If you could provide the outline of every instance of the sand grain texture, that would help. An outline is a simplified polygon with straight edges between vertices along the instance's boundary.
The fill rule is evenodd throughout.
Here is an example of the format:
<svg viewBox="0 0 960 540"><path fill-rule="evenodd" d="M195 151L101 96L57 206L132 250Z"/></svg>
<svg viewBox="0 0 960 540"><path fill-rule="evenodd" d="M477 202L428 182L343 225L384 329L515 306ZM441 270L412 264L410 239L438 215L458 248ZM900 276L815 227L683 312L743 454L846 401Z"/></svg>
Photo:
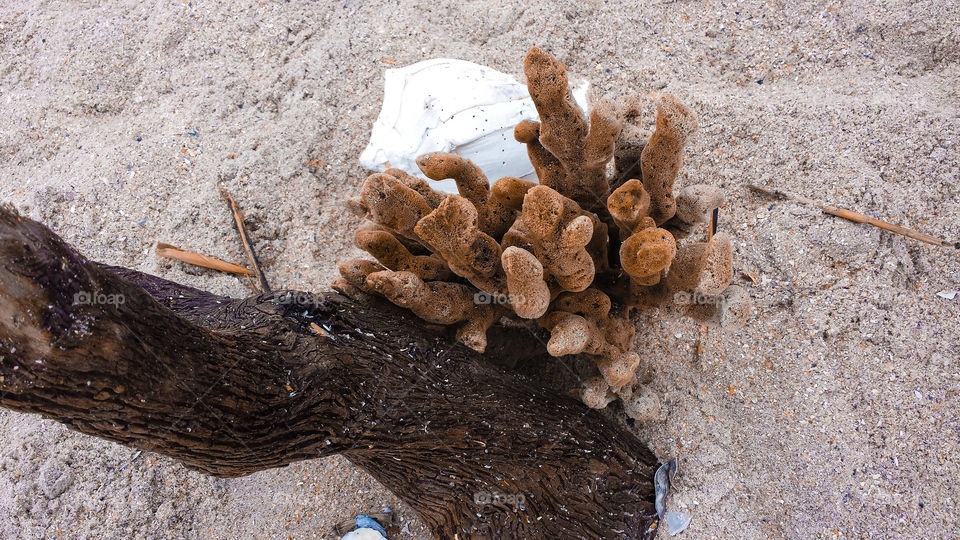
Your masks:
<svg viewBox="0 0 960 540"><path fill-rule="evenodd" d="M680 456L681 476L669 508L693 511L693 522L683 538L953 537L960 522L960 299L939 298L937 291L960 289L959 254L833 218L794 203L760 200L745 184L772 185L955 240L960 236L960 9L958 1L818 2L568 2L488 3L359 1L236 5L197 1L162 3L5 2L0 11L0 198L46 224L94 260L122 265L234 297L250 293L242 279L155 257L157 240L241 264L245 260L217 187L223 185L241 204L271 284L320 291L335 277L338 262L361 255L350 241L358 219L344 208L366 175L356 163L380 107L383 69L441 56L472 60L519 76L525 50L537 44L592 81L601 96L639 95L652 130L654 93L672 92L697 113L700 129L688 147L676 188L699 182L720 186L728 195L719 226L732 235L737 284L748 287L759 314L740 332L707 331L672 314L639 316L638 347L658 351L642 368L654 372L652 388L660 392L666 422L634 426L661 458ZM337 520L387 505L399 510L407 527L399 538L427 538L414 516L370 477L336 457L233 480L216 480L189 471L174 462L74 433L51 421L0 410L0 538L57 537L326 538Z"/></svg>

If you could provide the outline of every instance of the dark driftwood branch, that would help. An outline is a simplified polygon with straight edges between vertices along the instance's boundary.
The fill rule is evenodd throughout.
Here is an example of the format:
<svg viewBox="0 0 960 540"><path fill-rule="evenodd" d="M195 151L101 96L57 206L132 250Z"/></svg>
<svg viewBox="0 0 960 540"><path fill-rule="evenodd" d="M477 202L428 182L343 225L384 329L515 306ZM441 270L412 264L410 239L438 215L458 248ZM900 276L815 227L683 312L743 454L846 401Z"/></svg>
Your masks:
<svg viewBox="0 0 960 540"><path fill-rule="evenodd" d="M632 434L574 400L549 392L523 377L502 370L463 346L455 345L411 315L387 305L365 305L334 293L318 296L295 292L275 292L241 300L229 299L130 270L90 263L42 225L0 208L0 406L42 414L82 432L176 458L191 467L215 476L237 476L320 456L342 454L365 469L412 507L439 538L638 538L647 536L655 516L651 483L657 459ZM310 331L311 322L324 328L326 335ZM500 495L501 503L483 504Z"/></svg>

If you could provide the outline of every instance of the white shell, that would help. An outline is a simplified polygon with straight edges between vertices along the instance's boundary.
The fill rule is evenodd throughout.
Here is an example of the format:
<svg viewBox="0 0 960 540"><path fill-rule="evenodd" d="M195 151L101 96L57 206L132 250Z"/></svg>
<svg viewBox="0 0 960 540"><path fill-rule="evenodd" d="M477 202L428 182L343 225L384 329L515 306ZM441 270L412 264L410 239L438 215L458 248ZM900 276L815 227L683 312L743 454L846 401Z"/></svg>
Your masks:
<svg viewBox="0 0 960 540"><path fill-rule="evenodd" d="M464 156L480 167L491 182L507 175L537 181L524 145L513 138L513 127L524 119L538 120L538 116L526 86L511 76L487 67L461 60L440 58L423 61L403 68L386 70L383 107L372 131L370 141L360 157L360 164L369 170L382 171L392 166L423 178L415 161L417 156L430 152L453 152ZM586 110L588 82L584 81L573 90L575 99L582 109ZM453 179L430 183L435 189L449 193L458 193Z"/></svg>
<svg viewBox="0 0 960 540"><path fill-rule="evenodd" d="M379 532L368 528L361 528L347 533L341 540L387 540Z"/></svg>

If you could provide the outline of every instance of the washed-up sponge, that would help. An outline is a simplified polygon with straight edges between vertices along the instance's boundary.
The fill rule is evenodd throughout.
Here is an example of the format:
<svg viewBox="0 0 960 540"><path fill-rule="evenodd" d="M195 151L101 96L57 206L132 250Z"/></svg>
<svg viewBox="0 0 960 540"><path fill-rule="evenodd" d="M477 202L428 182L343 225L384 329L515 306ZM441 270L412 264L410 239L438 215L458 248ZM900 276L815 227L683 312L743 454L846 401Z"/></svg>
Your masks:
<svg viewBox="0 0 960 540"><path fill-rule="evenodd" d="M567 291L581 291L588 287L594 278L595 267L593 259L586 249L594 235L594 220L584 213L576 203L545 186L536 186L529 190L525 196L522 208L522 218L532 244L533 252L542 263L560 288Z"/></svg>
<svg viewBox="0 0 960 540"><path fill-rule="evenodd" d="M391 270L412 272L418 277L425 280L445 280L451 278L451 272L443 259L430 255L414 255L390 232L382 230L369 230L359 229L354 236L354 241L357 246L372 255L380 264Z"/></svg>
<svg viewBox="0 0 960 540"><path fill-rule="evenodd" d="M406 186L420 194L431 208L436 208L442 202L446 195L431 188L426 180L412 175L400 169L391 168L384 171L385 174L392 176L402 183Z"/></svg>
<svg viewBox="0 0 960 540"><path fill-rule="evenodd" d="M533 46L526 56L524 67L529 91L540 117L537 140L533 138L533 124L525 124L523 130L515 130L515 137L522 142L528 141L528 153L539 175L540 169L549 168L550 172L543 183L575 201L585 209L602 214L610 188L606 173L606 165L613 156L615 142L622 128L619 116L610 102L601 102L591 112L588 119L572 97L565 66L542 49ZM566 174L555 174L558 164ZM550 154L539 151L540 146Z"/></svg>
<svg viewBox="0 0 960 540"><path fill-rule="evenodd" d="M375 272L386 270L385 267L377 262L363 259L352 259L340 264L338 269L341 277L333 281L332 287L348 295L355 291L370 293L374 292L366 283L367 276Z"/></svg>
<svg viewBox="0 0 960 540"><path fill-rule="evenodd" d="M732 247L731 240L728 234L724 232L718 232L708 243L702 270L701 268L698 290L702 293L708 295L718 295L731 284L733 279L732 260Z"/></svg>
<svg viewBox="0 0 960 540"><path fill-rule="evenodd" d="M471 316L458 327L456 334L457 340L464 345L481 353L485 351L487 344L487 330L504 315L502 307L490 304L479 304Z"/></svg>
<svg viewBox="0 0 960 540"><path fill-rule="evenodd" d="M660 272L668 267L676 255L677 251L675 240L668 230L654 227L649 227L637 231L623 242L620 251L620 258L624 271L634 278L638 279L645 285L655 285L660 281Z"/></svg>
<svg viewBox="0 0 960 540"><path fill-rule="evenodd" d="M501 294L505 292L505 281L500 263L501 249L496 240L479 229L477 210L471 202L462 196L450 195L434 210L425 216L414 226L414 231L417 236L446 261L453 273L467 280L480 290L493 294Z"/></svg>
<svg viewBox="0 0 960 540"><path fill-rule="evenodd" d="M503 250L501 260L507 279L510 303L518 317L525 319L535 319L543 316L549 306L551 297L550 290L544 278L544 270L541 262L530 252L519 247L512 246Z"/></svg>
<svg viewBox="0 0 960 540"><path fill-rule="evenodd" d="M532 320L551 334L545 348L551 356L586 355L598 372L579 389L580 398L590 407L601 408L618 399L627 415L638 420L652 420L661 414L660 400L647 384L652 362L645 364L643 383L638 378L642 356L634 344L636 325L630 318L632 310L671 305L698 322L727 330L741 327L753 312L748 292L733 282L731 236L716 230L712 212L724 204L722 191L702 183L674 188L683 159L683 148L698 127L695 114L671 95L659 96L653 133L644 116L645 98L621 99L619 110L605 100L583 112L570 95L565 66L536 46L528 52L524 65L529 91L541 119L524 121L514 127L514 139L525 145L538 182L509 177L490 182L476 165L456 154L432 153L421 156L416 163L429 180L454 179L459 194L446 196L430 188L430 182L394 168L367 178L353 207L367 218L354 235L355 244L376 260L355 259L343 263L334 286L346 294L377 294L432 323L456 327L456 340L482 353L487 347L487 329L499 322L530 325ZM615 176L608 175L612 160Z"/></svg>
<svg viewBox="0 0 960 540"><path fill-rule="evenodd" d="M384 173L380 173L369 176L364 183L361 192L361 202L367 213L367 217L384 228L399 235L412 239L416 238L413 229L419 221L433 210L423 196L394 177Z"/></svg>
<svg viewBox="0 0 960 540"><path fill-rule="evenodd" d="M366 284L369 289L383 296L398 306L409 309L419 317L429 322L440 324L452 324L467 320L475 310L474 296L475 292L471 287L463 284L437 281L425 282L411 272L385 270L369 274L366 278Z"/></svg>
<svg viewBox="0 0 960 540"><path fill-rule="evenodd" d="M649 215L651 199L641 181L637 179L629 179L611 193L607 200L607 206L612 218L619 229L623 239L629 237L636 229L642 220Z"/></svg>
<svg viewBox="0 0 960 540"><path fill-rule="evenodd" d="M640 360L637 354L629 350L636 330L622 323L622 318L611 316L612 300L604 293L594 287L578 293L564 293L558 296L551 306L552 311L539 321L541 325L551 331L551 338L547 345L549 352L555 356L585 353L592 357L608 386L616 391L632 382Z"/></svg>
<svg viewBox="0 0 960 540"><path fill-rule="evenodd" d="M679 246L675 257L667 274L666 284L674 292L692 293L699 284L702 271L706 263L706 256L708 248L708 242L694 242L690 241Z"/></svg>
<svg viewBox="0 0 960 540"><path fill-rule="evenodd" d="M518 211L522 210L523 201L527 192L538 184L513 177L505 177L496 181L491 188L492 196L509 208Z"/></svg>
<svg viewBox="0 0 960 540"><path fill-rule="evenodd" d="M644 186L651 197L651 215L658 224L662 224L674 216L676 212L676 202L673 195L673 186L683 161L683 148L689 138L697 129L697 119L695 114L675 97L669 94L662 94L657 104L656 128L642 152L641 165Z"/></svg>
<svg viewBox="0 0 960 540"><path fill-rule="evenodd" d="M610 390L610 387L602 377L594 377L586 381L580 392L581 399L589 408L602 409L618 398L617 394Z"/></svg>
<svg viewBox="0 0 960 540"><path fill-rule="evenodd" d="M631 351L620 351L606 341L604 332L599 328L596 322L583 316L562 311L554 311L539 320L540 324L551 332L551 337L547 344L547 351L554 356L560 356L583 353L593 357L604 379L611 388L618 389L630 383L640 362L639 356Z"/></svg>
<svg viewBox="0 0 960 540"><path fill-rule="evenodd" d="M731 284L733 279L732 260L732 246L730 236L724 232L719 232L706 242L691 242L681 246L667 276L667 283L671 290L686 293L698 292L707 296L718 295Z"/></svg>
<svg viewBox="0 0 960 540"><path fill-rule="evenodd" d="M534 168L539 184L547 186L559 191L563 191L566 184L567 172L557 157L550 153L540 142L540 123L532 120L524 120L515 127L514 136L517 141L526 144L528 156Z"/></svg>
<svg viewBox="0 0 960 540"><path fill-rule="evenodd" d="M436 180L453 179L457 186L459 194L473 205L477 214L477 223L480 231L498 240L510 226L516 217L515 212L490 195L490 185L486 177L480 169L467 159L455 154L437 152L423 155L417 158L417 165L427 177Z"/></svg>

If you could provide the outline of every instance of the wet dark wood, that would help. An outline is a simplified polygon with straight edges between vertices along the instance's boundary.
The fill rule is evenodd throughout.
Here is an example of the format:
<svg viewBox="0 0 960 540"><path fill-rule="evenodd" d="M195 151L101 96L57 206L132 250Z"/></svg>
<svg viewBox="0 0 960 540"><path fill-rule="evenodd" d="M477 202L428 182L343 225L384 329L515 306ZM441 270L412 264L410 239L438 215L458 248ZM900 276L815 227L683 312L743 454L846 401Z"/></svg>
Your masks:
<svg viewBox="0 0 960 540"><path fill-rule="evenodd" d="M657 462L649 450L628 431L578 402L555 393L456 344L407 313L383 303L361 303L333 292L318 296L282 290L237 301L133 271L89 262L42 225L0 208L0 406L56 419L78 431L175 458L198 471L221 477L239 476L305 459L340 454L357 463L412 507L438 538L643 538L654 520L652 479ZM107 300L121 294L123 303L82 303L83 299ZM490 348L504 356L510 349L501 345ZM311 322L324 329L323 335L311 330Z"/></svg>

